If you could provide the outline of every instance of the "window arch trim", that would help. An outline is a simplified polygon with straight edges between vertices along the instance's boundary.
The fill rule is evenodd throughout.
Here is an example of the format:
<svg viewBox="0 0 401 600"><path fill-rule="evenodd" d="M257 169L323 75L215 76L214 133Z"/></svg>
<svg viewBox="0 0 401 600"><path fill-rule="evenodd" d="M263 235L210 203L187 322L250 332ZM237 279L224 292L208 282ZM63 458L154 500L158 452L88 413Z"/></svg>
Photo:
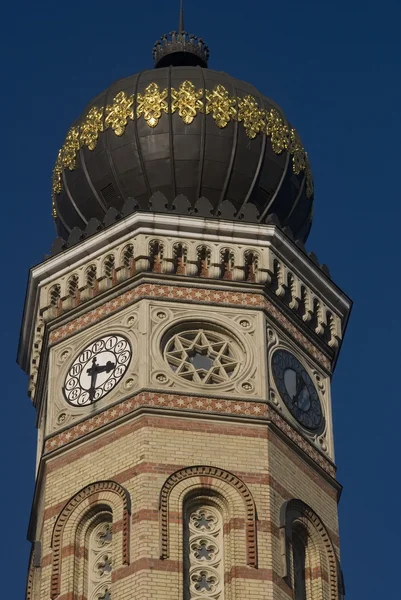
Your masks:
<svg viewBox="0 0 401 600"><path fill-rule="evenodd" d="M228 484L236 490L242 498L245 506L246 514L246 518L247 564L252 567L257 568L257 533L256 522L257 518L255 502L249 489L246 484L231 472L216 467L208 466L193 466L178 470L169 476L163 485L160 493L159 502L159 511L161 538L161 558L166 560L169 556L169 530L168 526L169 518L169 504L170 496L175 486L186 479L198 477L203 486L212 484L214 479L221 480Z"/></svg>
<svg viewBox="0 0 401 600"><path fill-rule="evenodd" d="M51 546L53 550L53 554L51 584L51 599L56 598L60 592L61 560L61 554L64 530L72 514L77 512L81 513L85 510L92 507L97 504L104 504L109 501L112 508L115 503L114 499L117 498L117 502L122 508L123 523L122 540L122 560L124 565L129 565L129 526L131 510L131 502L129 493L126 489L116 482L109 480L107 481L101 481L87 485L83 488L69 500L60 513L55 523L52 535Z"/></svg>
<svg viewBox="0 0 401 600"><path fill-rule="evenodd" d="M318 546L323 556L327 561L330 595L330 600L337 600L342 597L344 592L342 582L341 571L333 543L328 532L321 519L313 509L301 500L297 499L291 499L284 502L280 511L280 532L282 563L282 577L287 580L290 572L290 545L292 538L293 526L296 521L300 521L306 530L307 534Z"/></svg>

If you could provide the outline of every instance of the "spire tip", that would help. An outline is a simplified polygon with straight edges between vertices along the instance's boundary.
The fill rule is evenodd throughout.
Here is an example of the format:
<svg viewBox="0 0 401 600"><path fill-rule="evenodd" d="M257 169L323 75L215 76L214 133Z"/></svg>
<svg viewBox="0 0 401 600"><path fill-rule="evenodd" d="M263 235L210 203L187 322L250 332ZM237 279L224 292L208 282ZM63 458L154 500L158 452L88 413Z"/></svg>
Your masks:
<svg viewBox="0 0 401 600"><path fill-rule="evenodd" d="M183 0L180 0L180 4L179 23L178 32L180 33L184 32L184 17L183 4Z"/></svg>

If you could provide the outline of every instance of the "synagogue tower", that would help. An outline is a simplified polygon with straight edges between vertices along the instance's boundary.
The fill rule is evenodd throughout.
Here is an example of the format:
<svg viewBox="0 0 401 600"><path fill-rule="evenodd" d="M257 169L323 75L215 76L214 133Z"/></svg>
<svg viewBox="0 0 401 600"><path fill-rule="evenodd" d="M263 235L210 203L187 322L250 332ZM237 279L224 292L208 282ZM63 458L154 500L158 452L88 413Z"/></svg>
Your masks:
<svg viewBox="0 0 401 600"><path fill-rule="evenodd" d="M341 489L334 460L330 383L352 303L331 279L327 267L304 247L312 224L314 186L307 155L297 131L280 108L254 87L227 74L208 69L209 50L203 40L185 32L182 14L178 31L163 36L153 47L154 68L117 81L91 101L69 130L57 157L53 177L53 213L58 235L47 258L30 272L17 361L29 376L29 395L36 409L38 434L36 484L28 536L32 544L25 600L339 600L344 592L340 564L337 506Z"/></svg>

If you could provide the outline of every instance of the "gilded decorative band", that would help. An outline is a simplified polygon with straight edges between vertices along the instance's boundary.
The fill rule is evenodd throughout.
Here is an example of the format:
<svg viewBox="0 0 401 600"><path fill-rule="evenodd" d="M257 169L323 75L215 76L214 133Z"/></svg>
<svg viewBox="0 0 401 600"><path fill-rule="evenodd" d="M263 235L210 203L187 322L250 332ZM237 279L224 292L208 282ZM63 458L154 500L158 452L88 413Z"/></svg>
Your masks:
<svg viewBox="0 0 401 600"><path fill-rule="evenodd" d="M304 171L306 175L306 193L309 198L313 193L313 182L306 151L296 130L288 127L278 110L261 108L253 95L243 97L231 96L223 85L216 85L213 90L197 89L193 83L187 80L181 83L178 89L171 88L169 98L169 90L160 88L157 83L150 83L143 92L136 95L129 95L122 91L118 92L110 105L103 108L93 106L89 111L80 125L71 128L58 155L53 173L53 216L56 217L55 197L62 192L62 174L64 169L75 170L77 155L82 146L94 151L100 133L107 129L112 129L117 136L123 135L129 120L143 118L149 127L153 128L157 126L163 113L178 113L185 124L191 124L199 113L210 114L218 128L225 128L230 121L236 121L243 124L247 136L252 140L260 133L266 135L270 140L273 151L278 154L288 149L291 154L293 171L298 174Z"/></svg>

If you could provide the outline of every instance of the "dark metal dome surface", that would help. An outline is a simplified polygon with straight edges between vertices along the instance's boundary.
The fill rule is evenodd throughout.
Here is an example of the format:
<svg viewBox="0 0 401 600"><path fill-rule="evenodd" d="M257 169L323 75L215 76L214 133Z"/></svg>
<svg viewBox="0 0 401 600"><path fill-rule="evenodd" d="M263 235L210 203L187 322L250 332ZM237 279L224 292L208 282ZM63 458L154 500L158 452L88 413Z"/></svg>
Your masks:
<svg viewBox="0 0 401 600"><path fill-rule="evenodd" d="M197 201L203 197L210 202L210 216L254 222L264 222L269 215L276 214L282 226L290 227L296 238L305 241L311 227L313 198L313 183L306 152L297 133L287 121L280 108L271 100L261 95L253 86L222 73L197 66L171 66L145 71L116 82L93 100L68 133L56 163L53 180L53 212L59 236L66 237L75 226L84 229L89 220L94 217L102 221L110 206L120 212L128 199L137 201L139 210L153 211L151 197L158 191L166 197L167 211L180 215L182 203L172 202L181 194L190 201L185 214L197 214Z"/></svg>

